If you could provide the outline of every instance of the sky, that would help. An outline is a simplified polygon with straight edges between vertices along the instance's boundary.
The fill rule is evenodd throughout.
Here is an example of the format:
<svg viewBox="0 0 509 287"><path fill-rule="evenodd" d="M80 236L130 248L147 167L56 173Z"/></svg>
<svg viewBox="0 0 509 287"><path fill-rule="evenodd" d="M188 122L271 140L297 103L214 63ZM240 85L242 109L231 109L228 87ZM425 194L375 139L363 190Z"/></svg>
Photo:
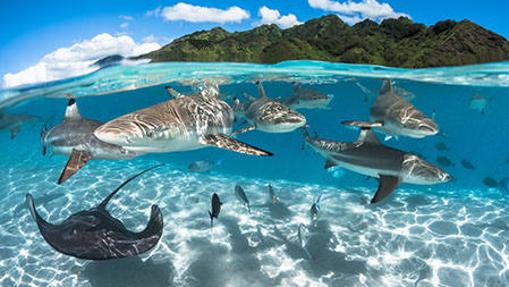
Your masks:
<svg viewBox="0 0 509 287"><path fill-rule="evenodd" d="M459 20L468 19L505 37L509 37L509 25L504 7L509 7L507 0L488 0L482 1L460 0L349 0L274 0L270 1L194 0L172 1L142 0L123 0L41 1L28 0L24 1L2 1L0 7L0 87L10 87L22 84L48 81L81 74L92 71L91 62L114 53L128 56L145 53L158 48L185 34L218 26L230 31L247 30L262 24L275 23L284 29L326 14L336 14L351 25L368 17L378 22L386 18L406 16L417 22L431 25L440 20L447 19Z"/></svg>

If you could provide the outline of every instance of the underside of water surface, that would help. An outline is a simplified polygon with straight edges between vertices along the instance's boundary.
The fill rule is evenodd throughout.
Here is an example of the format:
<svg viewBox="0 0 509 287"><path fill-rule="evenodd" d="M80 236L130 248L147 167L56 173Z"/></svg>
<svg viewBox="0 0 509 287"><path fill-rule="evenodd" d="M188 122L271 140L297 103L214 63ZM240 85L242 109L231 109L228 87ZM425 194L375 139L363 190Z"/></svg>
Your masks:
<svg viewBox="0 0 509 287"><path fill-rule="evenodd" d="M504 63L452 68L409 70L371 66L295 61L272 65L221 63L179 63L113 67L73 79L0 91L0 105L5 113L37 116L38 121L25 122L12 140L7 127L0 132L0 190L4 193L0 200L0 286L392 286L509 286L509 228L507 179L509 175L508 123L509 99L509 65ZM417 154L451 174L454 180L444 184L430 185L403 184L384 201L374 205L368 204L377 188L378 180L340 169L324 170L324 158L305 145L301 131L277 134L252 131L238 136L239 140L274 153L273 157L253 157L211 147L185 152L148 154L132 160L113 161L93 160L61 186L56 183L67 160L66 156L41 154L40 134L42 126L52 126L62 121L69 93L75 96L82 116L104 122L130 112L168 100L164 86L168 85L185 94L191 93L197 83L206 80L219 82L221 94L227 101L245 94L257 96L255 80L262 80L268 97L290 97L296 82L308 88L334 96L329 108L300 110L306 116L309 132L315 132L322 138L339 141L355 141L360 131L340 125L343 120L368 120L370 107L378 95L383 79L394 79L394 85L410 92L409 101L434 119L441 129L439 135L418 139L401 137L384 141L384 135L377 134L384 145ZM107 209L131 230L140 231L146 226L153 203L161 208L164 218L163 236L156 247L143 255L123 259L97 262L77 259L58 253L44 241L25 204L25 195L32 192L39 212L48 222L59 223L72 214L95 206L128 177L158 163L166 165L129 183L111 201ZM212 193L218 193L224 205L212 231L208 214ZM211 170L205 173L189 171L189 163L204 160L215 163ZM234 188L237 183L243 187L251 203L251 214L235 196ZM313 201L322 194L318 220L311 220L309 211ZM280 201L275 203L270 200L268 186L272 185ZM239 120L234 128L243 126Z"/></svg>

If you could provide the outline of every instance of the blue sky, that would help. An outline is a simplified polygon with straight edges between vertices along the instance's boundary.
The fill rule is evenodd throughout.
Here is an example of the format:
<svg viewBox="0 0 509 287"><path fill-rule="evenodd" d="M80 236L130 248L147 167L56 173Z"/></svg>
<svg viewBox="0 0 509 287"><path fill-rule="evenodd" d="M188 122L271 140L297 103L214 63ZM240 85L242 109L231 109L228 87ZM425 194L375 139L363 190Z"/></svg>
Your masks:
<svg viewBox="0 0 509 287"><path fill-rule="evenodd" d="M3 1L0 10L0 75L10 72L17 72L37 63L43 56L61 47L68 47L75 43L89 39L101 33L107 33L113 36L126 35L138 43L155 41L160 44L165 44L172 39L197 30L206 29L216 26L221 26L228 30L242 30L249 29L260 23L259 9L264 5L273 10L267 10L267 21L279 21L280 26L296 23L294 18L280 18L292 14L300 22L326 14L339 13L334 5L347 2L346 0L323 0L239 1L222 0L210 1L153 1L147 0L141 1L119 0L109 1L90 0L78 1ZM459 20L467 18L506 37L509 37L509 22L504 7L508 7L506 0L467 1L463 0L428 0L424 1L408 0L352 0L352 2L383 4L387 3L395 15L407 14L415 21L429 25L446 18ZM226 10L230 7L236 6L243 11L238 19L212 22L191 22L178 19L179 11L188 6L179 6L174 9L171 16L162 15L162 10L158 10L157 16L147 15L147 11L153 11L157 8L171 7L180 2L195 6L212 7ZM343 15L352 21L367 17L374 17L370 11L363 13L347 13ZM279 18L270 20L270 16L276 9L280 14ZM229 11L238 16L238 11ZM250 14L242 16L244 12ZM213 12L211 17L218 13ZM177 16L176 20L170 19Z"/></svg>

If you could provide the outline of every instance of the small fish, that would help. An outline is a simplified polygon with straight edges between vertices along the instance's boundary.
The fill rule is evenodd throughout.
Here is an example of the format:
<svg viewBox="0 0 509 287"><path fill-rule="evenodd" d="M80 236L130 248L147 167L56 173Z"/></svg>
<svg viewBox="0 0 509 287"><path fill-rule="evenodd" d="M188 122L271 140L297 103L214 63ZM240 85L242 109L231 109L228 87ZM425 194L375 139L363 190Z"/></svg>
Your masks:
<svg viewBox="0 0 509 287"><path fill-rule="evenodd" d="M320 194L314 201L310 209L310 216L312 221L316 220L318 218L318 214L320 209L320 200L322 195Z"/></svg>
<svg viewBox="0 0 509 287"><path fill-rule="evenodd" d="M221 161L216 162L212 161L204 160L206 161L197 161L193 162L188 166L188 170L192 172L208 172L214 168L216 166L221 164Z"/></svg>
<svg viewBox="0 0 509 287"><path fill-rule="evenodd" d="M435 148L440 151L450 151L449 147L443 142L442 141L435 144Z"/></svg>
<svg viewBox="0 0 509 287"><path fill-rule="evenodd" d="M279 202L279 198L276 194L272 186L272 185L269 184L268 186L269 196L270 197L269 199L272 204L275 204Z"/></svg>
<svg viewBox="0 0 509 287"><path fill-rule="evenodd" d="M248 211L249 214L250 212L250 204L248 199L243 189L240 185L237 184L235 187L235 194L238 200L243 203L247 207Z"/></svg>
<svg viewBox="0 0 509 287"><path fill-rule="evenodd" d="M499 184L496 180L491 177L485 177L483 180L483 184L487 186L487 187L494 188L498 187L499 185Z"/></svg>
<svg viewBox="0 0 509 287"><path fill-rule="evenodd" d="M223 203L221 202L219 196L216 194L218 193L213 193L211 201L211 211L209 211L209 215L211 220L211 229L213 226L213 220L214 218L218 219L219 214L221 210L221 207Z"/></svg>
<svg viewBox="0 0 509 287"><path fill-rule="evenodd" d="M451 160L444 156L439 156L438 158L437 156L437 161L441 166L446 167L453 166L453 162Z"/></svg>
<svg viewBox="0 0 509 287"><path fill-rule="evenodd" d="M476 169L474 165L468 160L465 159L461 161L462 166L466 169L473 170L475 170Z"/></svg>

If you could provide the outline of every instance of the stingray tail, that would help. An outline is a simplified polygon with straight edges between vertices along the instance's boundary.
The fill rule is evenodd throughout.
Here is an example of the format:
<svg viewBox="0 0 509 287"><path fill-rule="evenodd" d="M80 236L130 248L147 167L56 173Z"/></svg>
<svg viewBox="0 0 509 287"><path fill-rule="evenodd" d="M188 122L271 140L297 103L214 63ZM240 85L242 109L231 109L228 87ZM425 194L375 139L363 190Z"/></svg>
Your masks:
<svg viewBox="0 0 509 287"><path fill-rule="evenodd" d="M97 208L101 208L104 209L113 196L123 187L131 181L137 177L140 176L145 173L159 167L163 166L165 164L160 164L146 169L139 173L132 176L125 181L121 184L101 202Z"/></svg>
<svg viewBox="0 0 509 287"><path fill-rule="evenodd" d="M211 212L212 211L208 211L209 217L210 215L211 225L211 230L213 227L213 216Z"/></svg>

